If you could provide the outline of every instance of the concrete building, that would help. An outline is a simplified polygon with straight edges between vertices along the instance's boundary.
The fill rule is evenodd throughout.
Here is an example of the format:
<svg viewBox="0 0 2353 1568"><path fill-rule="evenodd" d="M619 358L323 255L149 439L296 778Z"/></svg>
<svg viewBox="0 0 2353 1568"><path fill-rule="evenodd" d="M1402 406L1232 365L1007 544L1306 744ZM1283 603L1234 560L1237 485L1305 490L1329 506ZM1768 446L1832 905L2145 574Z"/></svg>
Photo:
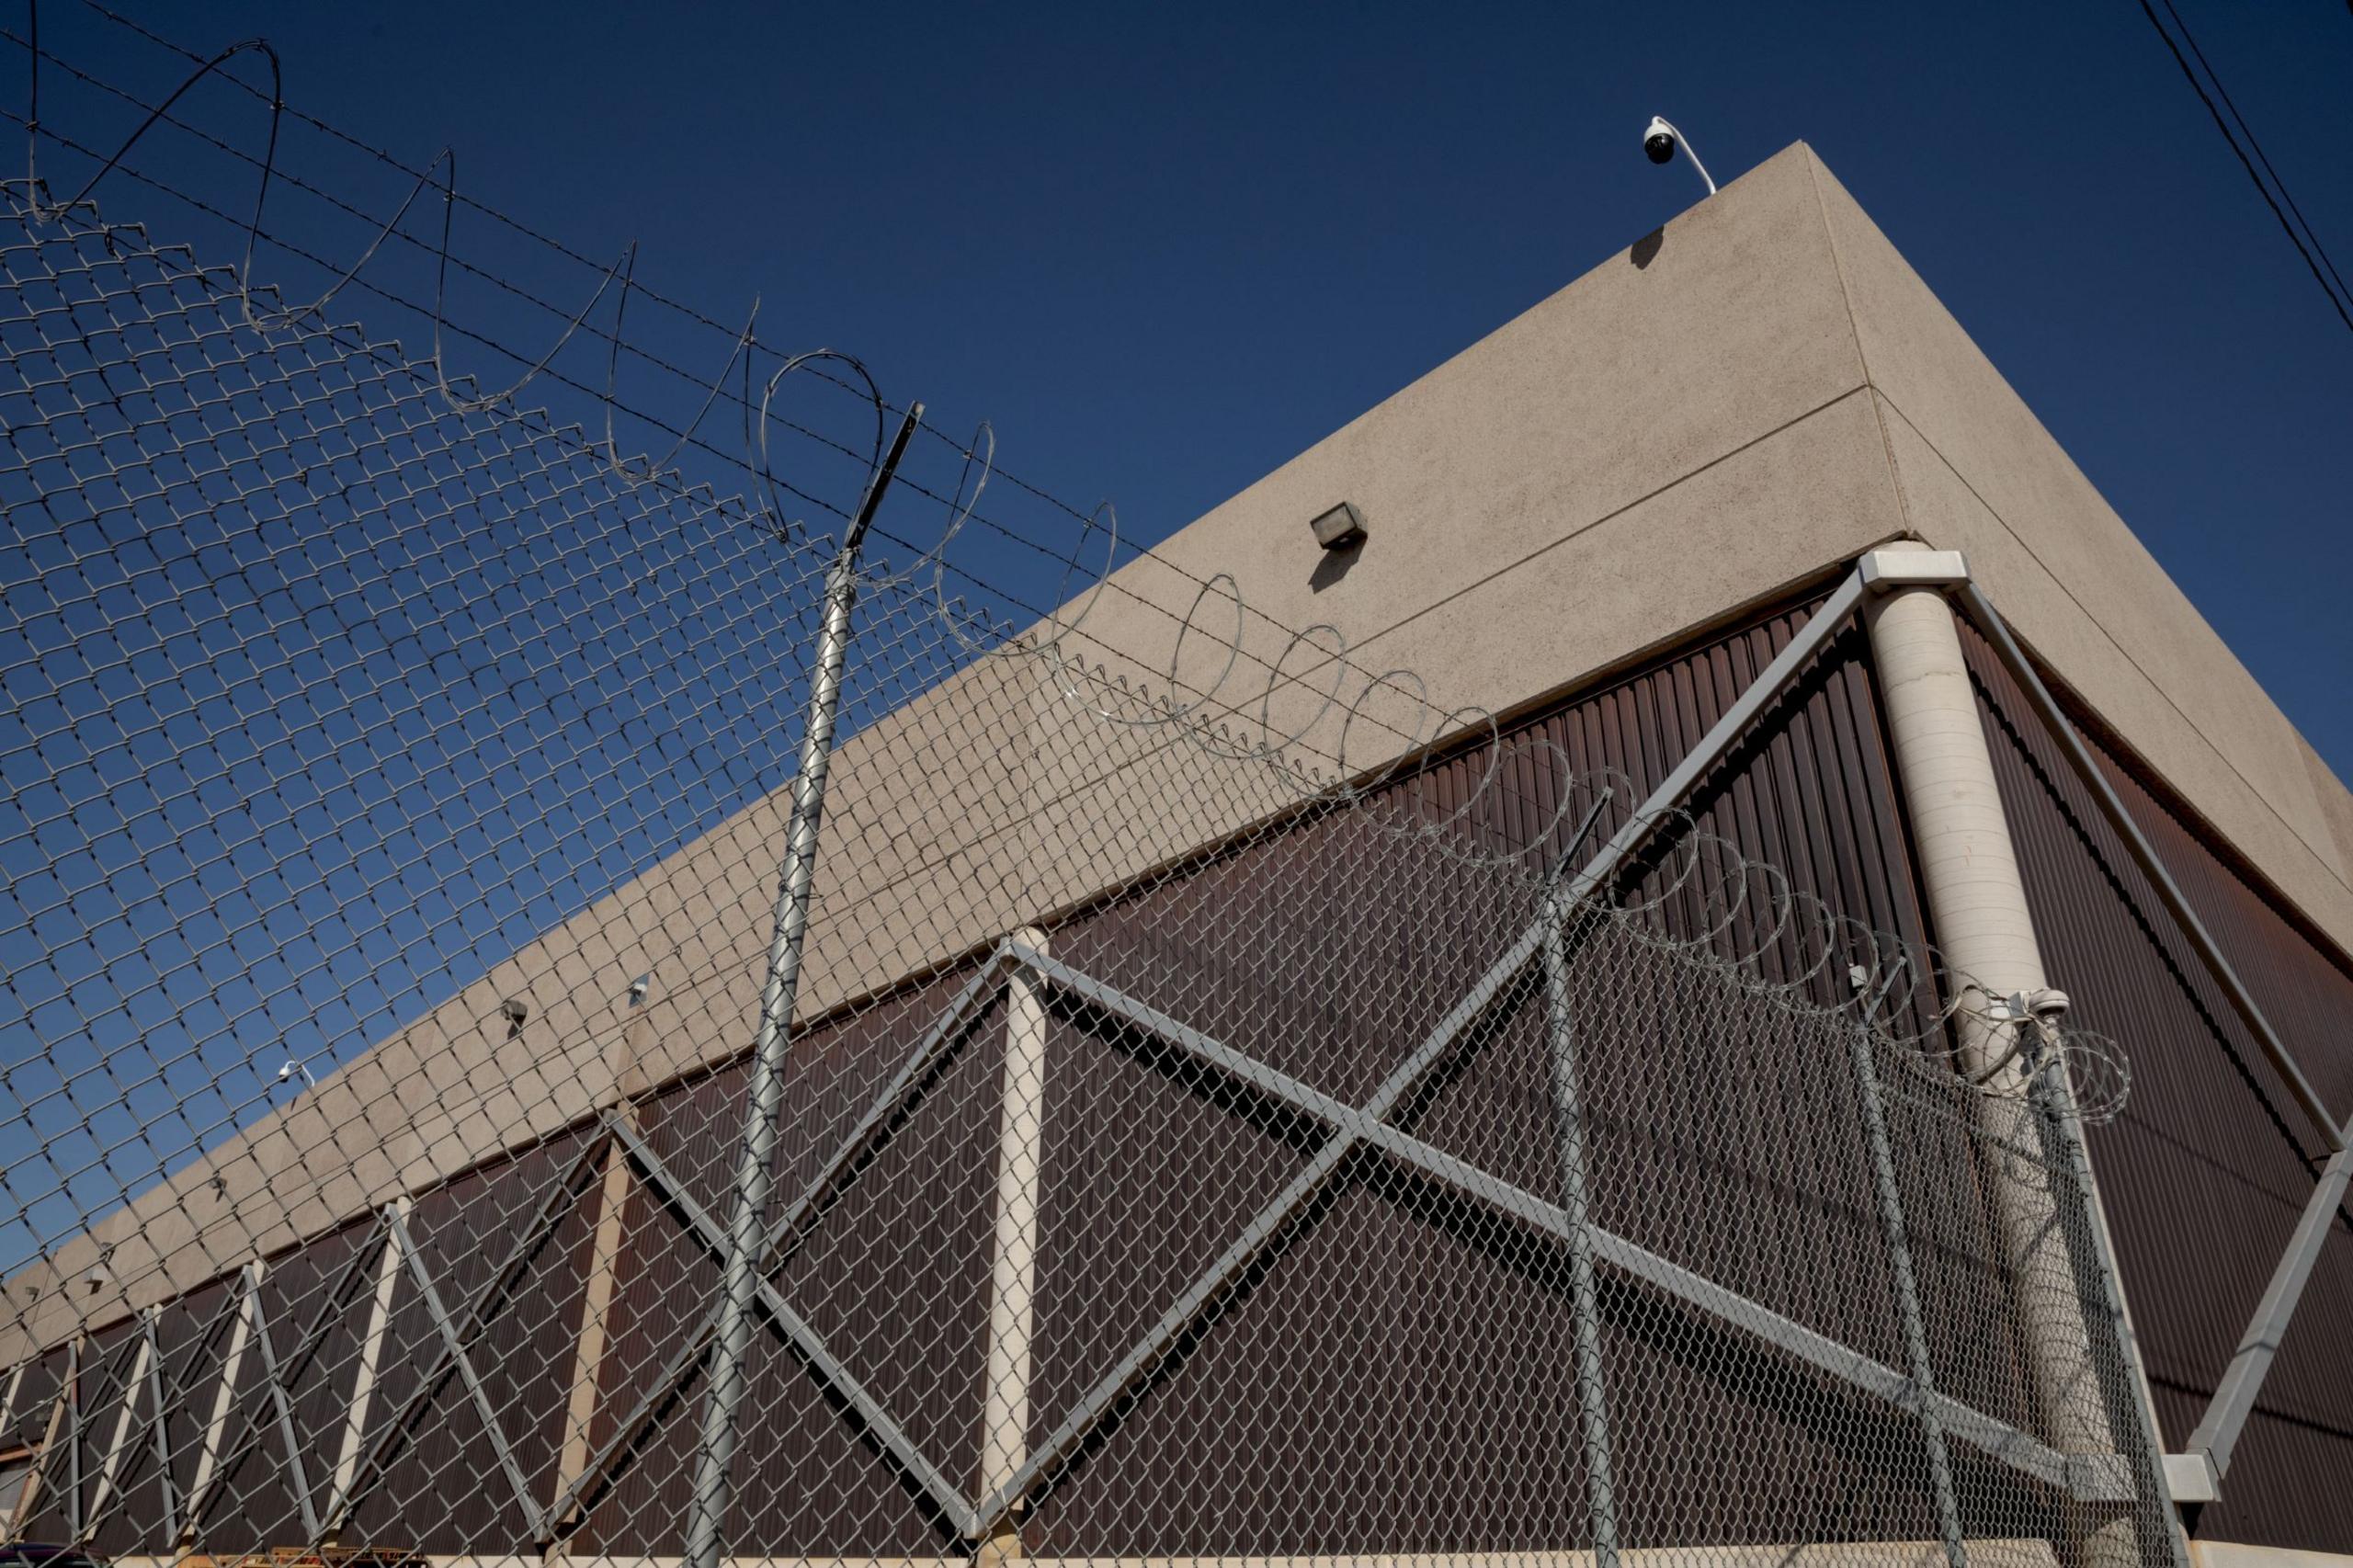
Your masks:
<svg viewBox="0 0 2353 1568"><path fill-rule="evenodd" d="M1438 710L1485 710L1495 725L1371 740L1286 685L1304 750L1457 802L1533 747L1656 788L1827 603L1836 622L1685 798L1708 826L1846 916L1936 942L1997 1000L2053 986L2130 1056L2131 1100L2087 1139L2144 1389L2109 1395L2118 1421L2143 1391L2201 1562L2353 1562L2353 1236L2325 1205L2309 1281L2235 1446L2214 1466L2194 1442L2333 1150L2318 1119L2353 1119L2353 800L1817 157L1801 145L1778 155L1239 494L1120 573L1084 621L1086 658L1142 677L1197 675L1172 631L1221 574L1249 606L1234 641L1265 669L1314 669L1295 628L1336 627L1362 671L1415 670ZM17 1534L69 1534L65 1485L116 1492L86 1535L124 1557L338 1540L453 1555L673 1556L697 1399L679 1394L614 1457L615 1412L658 1393L681 1300L706 1301L711 1271L613 1129L630 1128L718 1214L789 802L779 791L592 906L9 1286L7 1437L26 1457ZM1071 714L1038 664L980 660L855 733L835 763L846 827L821 865L792 1114L826 1121L967 985L1001 984L986 1030L1022 1040L1023 980L988 968L1008 933L1091 972L1140 965L1173 906L1304 875L1318 851L1265 793L1208 782L1220 765ZM1315 1287L1272 1270L1203 1346L1090 1460L1126 1490L1063 1480L1050 1501L979 1524L983 1547L1055 1558L1591 1561L1586 1506L1505 1473L1569 1429L1494 1435L1507 1378L1554 1415L1580 1397L1570 1369L1463 1372L1410 1414L1417 1455L1302 1466L1310 1416L1236 1393L1330 1364L1377 1380L1329 1324L1285 1347L1260 1322L1318 1323ZM1136 1302L1094 1309L1047 1258L1034 1381L1027 1304L1006 1326L993 1076L944 1094L963 1116L850 1199L906 1261L899 1273L812 1262L813 1334L858 1334L845 1290L899 1324L870 1381L915 1390L897 1422L958 1498L998 1493L1138 1317ZM1830 1395L1745 1392L1736 1422L1693 1392L1667 1454L1622 1449L1627 1551L1802 1545L1872 1562L1938 1532L1879 1504L1845 1443L1868 1419L1754 1415ZM763 1415L736 1553L924 1562L965 1553L953 1505L816 1375ZM494 1436L446 1368L416 1278L436 1276L466 1345L487 1346L518 1428ZM1135 1220L1199 1262L1249 1217L1210 1184ZM1656 1394L1714 1376L1681 1327L1638 1352L1620 1323L1608 1348ZM2068 716L2057 730L1985 626L1955 611L1952 551ZM271 1414L246 1298L317 1354L285 1374L288 1413ZM1975 1557L2111 1561L2089 1538L2013 1536L1968 1524ZM1487 1256L1471 1309L1447 1296L1469 1342L1504 1333L1514 1267ZM2069 754L2077 743L2173 883L2153 877ZM1319 551L1307 522L1345 500L1369 536L1341 553ZM1418 863L1393 875L1454 910L1488 896ZM233 1497L212 1473L249 1405L255 1443ZM138 1397L169 1407L158 1464L138 1471ZM2302 1097L2217 969L2227 966L2311 1090ZM1041 1224L1120 1225L1050 1187ZM1407 1244L1336 1199L1358 1253ZM424 1270L383 1237L388 1206L417 1229ZM1963 1506L2014 1484L1960 1460ZM1522 833L1538 859L1569 847L1557 821ZM1754 1506L1700 1505L1711 1466ZM796 1375L785 1345L762 1350L764 1388ZM1016 1349L1022 1414L994 1411ZM1449 1468L1483 1421L1482 1475ZM1378 1496L1352 1537L1338 1495ZM1729 1470L1722 1425L1762 1468ZM1366 924L1412 948L1393 909ZM2127 1555L2166 1561L2146 1525ZM1179 1437L1233 1428L1205 1457ZM224 1513L183 1528L209 1490ZM1009 1451L973 1434L1019 1424Z"/></svg>

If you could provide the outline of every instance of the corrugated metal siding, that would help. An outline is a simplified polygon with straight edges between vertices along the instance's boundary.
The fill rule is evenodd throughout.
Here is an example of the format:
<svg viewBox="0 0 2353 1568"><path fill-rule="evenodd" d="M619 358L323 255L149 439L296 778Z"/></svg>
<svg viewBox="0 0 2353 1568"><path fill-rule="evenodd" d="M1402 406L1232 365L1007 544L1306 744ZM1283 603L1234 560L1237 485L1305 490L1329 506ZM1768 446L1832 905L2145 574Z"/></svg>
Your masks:
<svg viewBox="0 0 2353 1568"><path fill-rule="evenodd" d="M2197 1423L2310 1193L2316 1144L2290 1098L1991 652L1972 632L1966 639L2050 977L2075 998L2076 1021L2116 1037L2131 1056L2134 1088L2123 1117L2092 1134L2093 1153L2160 1419L2170 1446L2180 1447ZM2352 1366L2342 1327L2353 1319L2353 1227L2341 1213L2234 1460L2222 1502L2205 1510L2199 1530L2210 1539L2342 1551L2353 1546ZM2120 794L2305 1071L2342 1117L2353 1094L2353 979L2104 751L2099 753Z"/></svg>
<svg viewBox="0 0 2353 1568"><path fill-rule="evenodd" d="M249 1338L223 1442L226 1453L205 1517L204 1540L213 1550L247 1551L303 1538L302 1516L285 1442L267 1388L263 1355ZM362 1244L371 1221L363 1220L270 1259L259 1293L264 1324L289 1391L299 1395L312 1378L326 1376L314 1353L328 1336L320 1328L334 1320L328 1296ZM323 1505L333 1460L332 1437L323 1438L316 1403L310 1422L296 1419L295 1434L314 1507Z"/></svg>
<svg viewBox="0 0 2353 1568"><path fill-rule="evenodd" d="M775 1277L779 1290L918 1447L959 1484L969 1484L977 1457L1000 1090L997 1054L983 1049L962 1051L929 1081L890 1138L788 1252ZM763 1321L749 1369L757 1393L742 1410L741 1452L759 1458L739 1479L734 1528L811 1553L932 1553L951 1539L896 1471L846 1420L816 1377ZM778 1205L799 1194L966 977L953 974L794 1040L779 1157ZM675 1346L701 1322L714 1295L718 1268L676 1215L640 1184L633 1189L596 1440L638 1405ZM628 1467L592 1503L579 1547L611 1552L674 1551L686 1517L702 1386L697 1380L675 1401ZM652 1097L641 1110L644 1139L707 1214L722 1225L743 1111L744 1068L741 1062ZM1002 1038L1002 1007L993 1007L975 1026L975 1039Z"/></svg>
<svg viewBox="0 0 2353 1568"><path fill-rule="evenodd" d="M501 1434L536 1499L547 1498L568 1393L591 1219L578 1197L561 1204L555 1222L534 1230L541 1204L569 1176L572 1194L593 1192L601 1166L579 1165L589 1132L584 1130L555 1139L512 1159L460 1176L415 1200L405 1222L442 1307L454 1325L462 1325L477 1301L492 1308L467 1357L500 1419ZM460 1375L446 1370L404 1429L354 1514L354 1538L430 1552L527 1550L531 1531L483 1421ZM382 1369L369 1414L368 1442L400 1420L445 1344L421 1293L404 1269L388 1315ZM493 1298L498 1272L520 1246L521 1288Z"/></svg>
<svg viewBox="0 0 2353 1568"><path fill-rule="evenodd" d="M1540 1244L1421 1184L1381 1171L1340 1187L1040 1505L1024 1535L1041 1554L1506 1550L1585 1539L1569 1357L1523 1354L1567 1334L1563 1301L1540 1280ZM1057 954L1318 1086L1357 1101L1530 917L1481 871L1342 813L1311 819L1055 933ZM1847 1079L1708 1032L1662 988L1646 1021L1597 1004L1585 1041L1601 1221L1892 1362L1902 1358L1859 1146L1810 1132L1852 1122L1832 1088ZM1097 1022L1094 1047L1054 1052L1045 1156L1036 1438L1297 1170L1305 1141L1278 1118L1241 1116L1218 1090L1121 1030ZM1613 1283L1605 1346L1623 1451L1643 1456L1622 1479L1621 1519L1633 1542L1920 1538L1934 1532L1921 1501L1851 1486L1857 1448L1924 1468L1915 1432L1833 1383L1757 1366L1752 1347L1634 1288ZM1699 823L1841 913L1917 938L1922 924L1859 631L1850 628L1705 785L1691 805ZM1581 812L1561 810L1571 772L1629 775L1604 834L1675 765L1807 619L1804 606L1562 706L1387 791L1434 821L1466 812L1490 849L1549 865ZM1416 1131L1540 1193L1557 1185L1535 1020L1525 1007L1430 1098ZM1948 1387L2005 1415L2022 1415L2022 1379L1986 1350L2011 1338L2001 1324L1944 1320L1936 1349ZM1913 1191L1912 1209L1942 1243L1921 1250L1927 1290L1984 1253L1986 1216L1973 1191ZM1970 1512L2021 1502L2017 1477L1964 1460L1961 1489ZM1709 1110L1726 1081L1748 1083L1781 1114L1731 1120ZM1756 1238L1798 1233L1821 1267L1793 1278ZM1722 918L1691 899L1669 900L1668 923L1692 934ZM1130 1143L1153 1139L1154 1183L1122 1180ZM1254 910L1264 915L1245 950L1221 944ZM1824 1001L1842 997L1843 964L1822 976Z"/></svg>

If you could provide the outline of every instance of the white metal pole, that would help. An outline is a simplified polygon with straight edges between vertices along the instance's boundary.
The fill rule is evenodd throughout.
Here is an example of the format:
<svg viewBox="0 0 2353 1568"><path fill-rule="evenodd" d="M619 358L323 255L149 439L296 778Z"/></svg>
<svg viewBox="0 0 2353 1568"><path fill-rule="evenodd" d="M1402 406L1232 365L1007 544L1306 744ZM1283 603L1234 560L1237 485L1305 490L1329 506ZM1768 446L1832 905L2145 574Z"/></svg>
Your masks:
<svg viewBox="0 0 2353 1568"><path fill-rule="evenodd" d="M983 1401L980 1494L988 1497L1012 1482L1029 1458L1030 1402L1047 1030L1043 994L1029 967L1017 966L1008 984L988 1349ZM1019 1519L1009 1513L980 1544L977 1561L985 1565L1020 1557ZM1047 937L1035 927L1015 931L1011 940L1040 955L1047 953Z"/></svg>

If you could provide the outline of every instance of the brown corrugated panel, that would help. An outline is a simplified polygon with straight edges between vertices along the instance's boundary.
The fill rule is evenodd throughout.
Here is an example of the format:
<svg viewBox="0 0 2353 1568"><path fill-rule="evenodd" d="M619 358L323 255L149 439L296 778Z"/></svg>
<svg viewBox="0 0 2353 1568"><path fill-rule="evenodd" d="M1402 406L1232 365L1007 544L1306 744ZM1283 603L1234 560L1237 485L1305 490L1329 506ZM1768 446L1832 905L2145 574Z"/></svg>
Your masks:
<svg viewBox="0 0 2353 1568"><path fill-rule="evenodd" d="M1972 633L1967 638L2050 978L2075 998L2076 1021L2119 1040L2132 1064L2132 1095L2121 1119L2092 1134L2095 1160L2162 1426L2177 1449L2197 1424L2310 1193L2318 1145L2297 1107L1989 649ZM2234 1461L2221 1502L2204 1511L2199 1533L2211 1539L2343 1551L2353 1549L2353 1366L2343 1326L2353 1320L2353 1226L2341 1212ZM2105 752L2109 778L2303 1069L2342 1117L2353 1096L2353 977Z"/></svg>
<svg viewBox="0 0 2353 1568"><path fill-rule="evenodd" d="M1583 1485L1558 1262L1539 1241L1424 1185L1370 1164L1336 1187L1043 1498L1024 1534L1044 1554L1500 1551L1583 1540ZM1310 817L1054 933L1057 955L1325 1091L1358 1102L1533 915L1526 889L1348 812ZM1902 1358L1844 1068L1775 1056L1768 1041L1709 1032L1705 1010L1617 954L1580 953L1578 983L1600 1221L1890 1362ZM1131 1032L1064 1010L1086 1044L1055 1052L1050 1080L1034 1439L1124 1351L1290 1176L1319 1137L1244 1105ZM1634 1287L1609 1283L1605 1346L1621 1453L1621 1525L1631 1543L1918 1538L1931 1533L1918 1440L1905 1423ZM1859 631L1847 631L1691 802L1701 823L1837 910L1915 937L1922 928ZM1805 619L1798 609L1579 698L1388 791L1434 822L1467 813L1487 849L1539 866L1559 856L1586 798L1568 779L1612 768L1631 777L1602 832L1667 773ZM1421 1136L1540 1193L1555 1189L1547 1080L1529 1009L1522 1006L1409 1119ZM1914 1177L1925 1287L1936 1297L1985 1254L1986 1219L1959 1150L1960 1192ZM2000 1323L1942 1320L1935 1346L1949 1388L2020 1419L2019 1379L1984 1348L2009 1341ZM1963 1459L1960 1483L1967 1513L2038 1506L2015 1478ZM1857 1486L1863 1452L1915 1471L1911 1487ZM1688 936L1723 915L1680 899L1666 914ZM1127 1150L1149 1140L1153 1180L1130 1178ZM1844 997L1839 964L1821 977L1824 1001Z"/></svg>
<svg viewBox="0 0 2353 1568"><path fill-rule="evenodd" d="M961 1051L932 1078L870 1161L786 1250L776 1286L832 1352L956 1485L970 1486L977 1444L993 1213L1000 1057L984 1047ZM813 1554L930 1554L953 1546L954 1536L835 1404L822 1380L785 1347L764 1314L755 1342L741 1422L734 1528L747 1540ZM954 974L801 1035L793 1041L779 1150L776 1210L800 1193L966 977ZM700 1324L713 1300L719 1270L676 1211L639 1184L631 1202L596 1442L646 1398L674 1347ZM704 1387L698 1378L664 1409L630 1462L591 1501L574 1549L617 1553L675 1551L684 1531ZM653 1096L640 1109L645 1142L713 1221L722 1224L743 1112L742 1062ZM972 1039L1002 1040L1002 1010L994 1007L974 1025Z"/></svg>
<svg viewBox="0 0 2353 1568"><path fill-rule="evenodd" d="M441 1305L455 1325L479 1316L483 1324L467 1358L499 1418L500 1432L534 1499L548 1496L570 1383L590 1221L581 1195L594 1190L601 1166L582 1159L592 1133L583 1130L453 1180L416 1199L405 1221ZM446 1371L419 1404L420 1381L445 1344L413 1279L404 1271L395 1290L366 1440L372 1442L415 1404L380 1472L362 1491L347 1540L426 1552L528 1551L532 1533L483 1419L460 1376ZM574 1195L558 1205L553 1223L539 1222L543 1202L558 1191ZM501 1290L501 1267L511 1262L515 1284Z"/></svg>
<svg viewBox="0 0 2353 1568"><path fill-rule="evenodd" d="M267 1386L263 1355L250 1340L241 1366L223 1444L225 1452L199 1533L210 1551L244 1552L305 1539L301 1506L284 1437ZM324 1370L304 1348L322 1324L333 1324L329 1295L357 1255L373 1221L364 1219L270 1259L260 1291L262 1313L282 1379L296 1391ZM332 1450L322 1460L318 1407L313 1406L312 1421L296 1423L296 1436L314 1506L324 1501Z"/></svg>

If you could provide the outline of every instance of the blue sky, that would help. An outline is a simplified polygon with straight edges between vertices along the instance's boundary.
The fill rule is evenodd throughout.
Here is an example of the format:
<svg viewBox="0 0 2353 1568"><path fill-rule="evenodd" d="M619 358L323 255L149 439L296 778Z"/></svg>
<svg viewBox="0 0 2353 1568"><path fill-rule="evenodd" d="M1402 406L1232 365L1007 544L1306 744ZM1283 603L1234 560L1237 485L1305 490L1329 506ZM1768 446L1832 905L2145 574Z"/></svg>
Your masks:
<svg viewBox="0 0 2353 1568"><path fill-rule="evenodd" d="M199 49L258 32L285 55L288 98L418 162L446 142L460 151L462 187L604 256L640 238L639 277L727 319L762 294L764 338L856 350L897 397L922 396L950 419L993 418L1007 467L1082 505L1116 498L1125 530L1163 536L1655 226L1695 196L1690 174L1644 163L1636 132L1654 111L1679 121L1724 180L1801 138L1815 147L2325 756L2353 776L2352 667L2353 346L2132 0L1961 6L918 6L301 5L146 6L149 23ZM2353 266L2353 14L2336 0L2241 6L2176 0L2317 231ZM63 49L119 49L125 74L165 82L172 73L75 7L52 0L43 26Z"/></svg>

